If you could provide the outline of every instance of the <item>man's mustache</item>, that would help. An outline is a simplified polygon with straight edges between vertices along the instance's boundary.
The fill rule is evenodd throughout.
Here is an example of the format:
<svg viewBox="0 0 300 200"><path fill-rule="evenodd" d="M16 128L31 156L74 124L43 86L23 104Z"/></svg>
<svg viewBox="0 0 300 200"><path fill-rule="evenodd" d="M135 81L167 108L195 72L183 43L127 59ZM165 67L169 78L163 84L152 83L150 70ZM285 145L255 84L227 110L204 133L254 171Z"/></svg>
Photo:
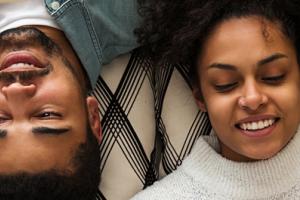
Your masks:
<svg viewBox="0 0 300 200"><path fill-rule="evenodd" d="M51 72L53 67L49 64L44 68L40 68L35 70L21 71L11 71L13 72L7 71L0 71L0 82L10 83L19 82L24 82L32 80L36 78L42 77L47 75Z"/></svg>

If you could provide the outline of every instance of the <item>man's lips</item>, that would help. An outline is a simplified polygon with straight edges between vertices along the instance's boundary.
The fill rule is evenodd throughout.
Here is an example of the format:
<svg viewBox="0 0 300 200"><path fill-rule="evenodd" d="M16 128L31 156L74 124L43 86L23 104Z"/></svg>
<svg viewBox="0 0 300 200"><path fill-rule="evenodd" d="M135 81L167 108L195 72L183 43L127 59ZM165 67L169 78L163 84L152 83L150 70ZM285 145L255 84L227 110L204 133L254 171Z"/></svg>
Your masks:
<svg viewBox="0 0 300 200"><path fill-rule="evenodd" d="M1 63L0 67L0 71L16 71L33 70L37 68L44 68L47 66L44 63L31 53L27 51L19 51L15 52L11 52L6 55Z"/></svg>

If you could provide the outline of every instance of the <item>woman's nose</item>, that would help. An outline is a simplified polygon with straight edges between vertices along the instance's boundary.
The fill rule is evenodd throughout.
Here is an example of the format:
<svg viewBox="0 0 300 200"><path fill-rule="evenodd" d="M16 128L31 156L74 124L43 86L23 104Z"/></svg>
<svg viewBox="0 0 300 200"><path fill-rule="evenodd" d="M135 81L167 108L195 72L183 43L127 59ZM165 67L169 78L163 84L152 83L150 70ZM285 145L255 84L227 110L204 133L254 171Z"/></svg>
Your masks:
<svg viewBox="0 0 300 200"><path fill-rule="evenodd" d="M252 110L250 111L255 111L263 105L267 103L268 102L268 98L266 94L264 92L262 88L260 88L260 86L252 82L244 86L244 90L243 94L239 97L238 101L238 105L243 109Z"/></svg>

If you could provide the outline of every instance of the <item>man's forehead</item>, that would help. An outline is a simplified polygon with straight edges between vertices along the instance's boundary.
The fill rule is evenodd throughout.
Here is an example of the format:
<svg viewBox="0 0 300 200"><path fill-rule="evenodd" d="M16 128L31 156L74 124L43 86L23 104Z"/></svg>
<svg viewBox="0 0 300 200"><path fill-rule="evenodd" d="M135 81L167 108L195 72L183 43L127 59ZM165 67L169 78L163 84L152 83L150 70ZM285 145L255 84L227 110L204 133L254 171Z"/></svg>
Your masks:
<svg viewBox="0 0 300 200"><path fill-rule="evenodd" d="M5 30L22 26L27 25L39 25L53 27L59 30L59 26L56 23L48 13L42 0L0 0L0 32Z"/></svg>

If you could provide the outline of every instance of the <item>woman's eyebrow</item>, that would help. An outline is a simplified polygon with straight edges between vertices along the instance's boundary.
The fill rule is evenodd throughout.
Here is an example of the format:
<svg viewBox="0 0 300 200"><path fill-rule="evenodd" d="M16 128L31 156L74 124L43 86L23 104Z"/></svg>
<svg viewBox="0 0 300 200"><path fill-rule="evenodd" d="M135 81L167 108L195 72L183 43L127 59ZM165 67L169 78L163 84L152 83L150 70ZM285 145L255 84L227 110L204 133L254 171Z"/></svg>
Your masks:
<svg viewBox="0 0 300 200"><path fill-rule="evenodd" d="M234 65L219 63L214 63L208 66L210 67L207 68L216 68L226 70L236 71L237 70L235 66Z"/></svg>
<svg viewBox="0 0 300 200"><path fill-rule="evenodd" d="M61 128L45 127L34 127L33 129L32 127L32 132L35 134L45 134L60 135L65 133L71 130L69 129L71 128Z"/></svg>
<svg viewBox="0 0 300 200"><path fill-rule="evenodd" d="M257 63L257 66L261 66L269 63L282 58L287 58L289 57L281 53L274 53L276 54L272 54L272 55L265 58L261 60Z"/></svg>
<svg viewBox="0 0 300 200"><path fill-rule="evenodd" d="M276 54L272 54L272 55L265 58L259 61L258 60L257 66L261 66L269 63L282 58L287 58L289 57L281 53L274 53ZM235 66L230 64L216 63L212 63L214 64L210 64L208 68L216 68L226 70L236 71L237 70Z"/></svg>

